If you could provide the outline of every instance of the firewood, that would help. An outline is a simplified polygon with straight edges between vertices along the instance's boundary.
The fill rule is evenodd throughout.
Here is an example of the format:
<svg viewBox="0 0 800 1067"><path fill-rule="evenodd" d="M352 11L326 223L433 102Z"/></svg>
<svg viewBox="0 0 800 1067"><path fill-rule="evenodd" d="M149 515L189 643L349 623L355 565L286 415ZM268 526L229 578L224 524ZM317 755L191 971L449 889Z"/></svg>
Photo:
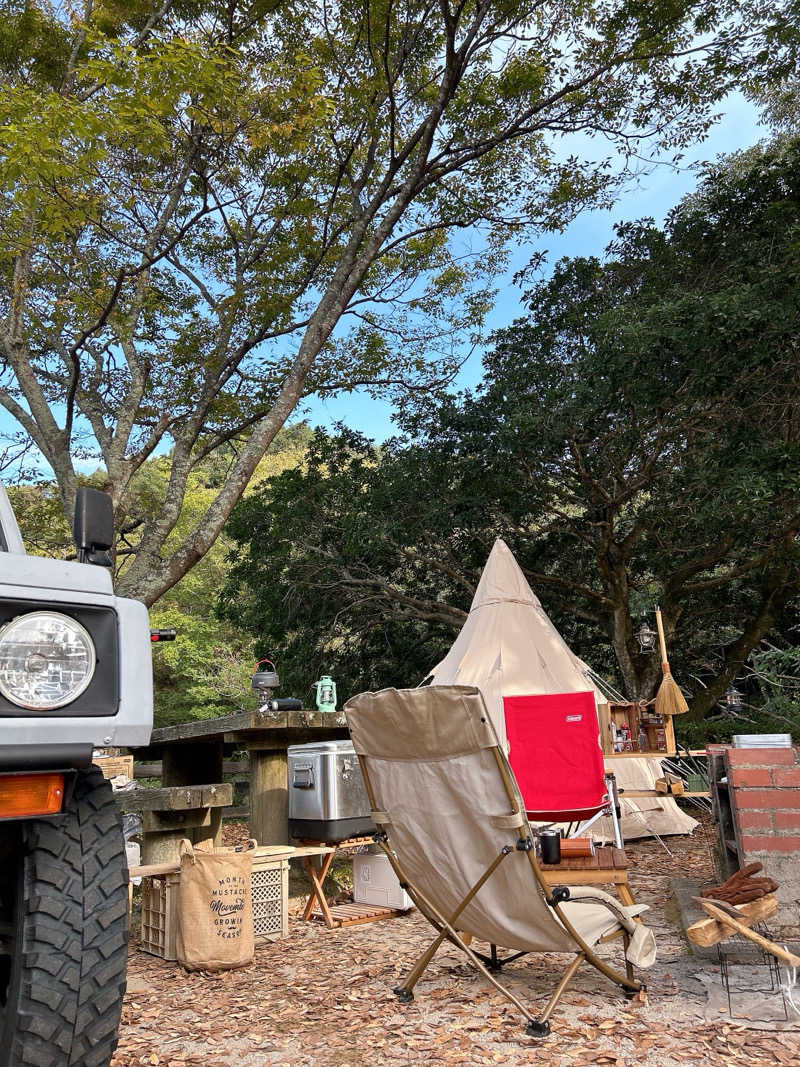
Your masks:
<svg viewBox="0 0 800 1067"><path fill-rule="evenodd" d="M730 935L730 930L714 918L706 918L692 924L687 930L687 935L692 942L704 947L712 946ZM770 917L775 914L778 908L777 898L773 895L767 895L755 901L737 906L735 910L738 914L740 921L748 925Z"/></svg>

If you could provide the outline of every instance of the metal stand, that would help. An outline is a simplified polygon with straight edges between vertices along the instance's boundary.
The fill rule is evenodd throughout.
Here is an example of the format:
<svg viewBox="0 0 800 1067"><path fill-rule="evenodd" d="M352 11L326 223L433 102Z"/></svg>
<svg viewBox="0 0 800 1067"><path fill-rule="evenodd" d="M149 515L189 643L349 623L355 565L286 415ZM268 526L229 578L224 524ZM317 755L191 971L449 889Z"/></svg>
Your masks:
<svg viewBox="0 0 800 1067"><path fill-rule="evenodd" d="M746 1019L752 1018L752 1010L739 1016L734 1010L734 1001L737 995L755 994L763 997L774 996L780 993L784 1022L790 1019L785 995L781 986L781 977L777 958L759 946L732 931L731 936L724 942L718 944L717 949L721 981L727 997L728 1015L733 1019L739 1018ZM765 937L770 938L769 930L765 923L759 922L751 928ZM744 982L731 972L738 967L744 976ZM779 1016L774 1021L781 1021Z"/></svg>
<svg viewBox="0 0 800 1067"><path fill-rule="evenodd" d="M616 848L624 849L624 845L619 818L620 804L615 775L611 772L606 772L604 776L606 785L607 804L587 821L579 825L575 831L566 836L571 837L583 836L588 829L600 818L607 817L611 819L614 836L614 844Z"/></svg>

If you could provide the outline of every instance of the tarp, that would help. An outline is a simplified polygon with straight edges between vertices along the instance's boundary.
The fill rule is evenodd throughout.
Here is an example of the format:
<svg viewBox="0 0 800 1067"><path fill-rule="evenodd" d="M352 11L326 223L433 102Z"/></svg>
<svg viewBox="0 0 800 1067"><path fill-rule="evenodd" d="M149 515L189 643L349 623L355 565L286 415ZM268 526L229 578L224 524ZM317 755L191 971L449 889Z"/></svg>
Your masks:
<svg viewBox="0 0 800 1067"><path fill-rule="evenodd" d="M633 840L654 835L689 834L698 826L698 821L684 812L672 797L625 799L623 791L621 798L621 815L620 824L624 840ZM618 788L634 790L655 789L655 782L663 773L659 759L643 757L607 758L605 762L606 769L615 774ZM610 819L602 818L592 827L592 835L597 840L613 841L613 830Z"/></svg>
<svg viewBox="0 0 800 1067"><path fill-rule="evenodd" d="M474 596L468 617L449 652L431 673L432 685L469 685L480 689L496 732L519 779L523 773L509 742L503 698L546 696L592 692L599 703L607 698L592 682L586 665L572 652L547 615L505 542L498 538L491 551ZM660 834L689 833L698 823L682 812L672 798L623 800L623 834L630 838ZM659 766L655 760L627 758L607 761L607 768L617 774L618 784L631 789L653 789ZM603 819L595 835L601 838L607 835Z"/></svg>

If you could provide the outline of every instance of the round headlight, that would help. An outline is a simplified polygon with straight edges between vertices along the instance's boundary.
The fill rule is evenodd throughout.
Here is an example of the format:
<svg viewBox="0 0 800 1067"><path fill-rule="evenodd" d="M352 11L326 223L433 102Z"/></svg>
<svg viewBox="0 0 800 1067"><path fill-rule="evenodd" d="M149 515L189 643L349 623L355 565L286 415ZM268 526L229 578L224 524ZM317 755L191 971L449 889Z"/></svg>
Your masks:
<svg viewBox="0 0 800 1067"><path fill-rule="evenodd" d="M38 611L16 617L0 629L0 693L13 704L32 710L48 710L61 707L75 700L91 682L96 667L96 655L93 641L85 628L75 620L65 615L47 611Z"/></svg>

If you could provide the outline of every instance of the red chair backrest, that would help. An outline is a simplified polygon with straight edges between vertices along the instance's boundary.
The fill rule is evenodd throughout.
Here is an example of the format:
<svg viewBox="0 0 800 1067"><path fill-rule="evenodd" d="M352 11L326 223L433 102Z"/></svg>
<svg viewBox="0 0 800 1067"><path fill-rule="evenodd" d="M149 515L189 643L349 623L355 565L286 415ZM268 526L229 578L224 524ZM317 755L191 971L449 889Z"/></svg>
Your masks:
<svg viewBox="0 0 800 1067"><path fill-rule="evenodd" d="M590 692L504 697L504 706L507 736L510 745L509 762L514 772L530 819L541 821L570 821L587 818L603 808L606 800L603 757L599 742L599 731L594 694Z"/></svg>

